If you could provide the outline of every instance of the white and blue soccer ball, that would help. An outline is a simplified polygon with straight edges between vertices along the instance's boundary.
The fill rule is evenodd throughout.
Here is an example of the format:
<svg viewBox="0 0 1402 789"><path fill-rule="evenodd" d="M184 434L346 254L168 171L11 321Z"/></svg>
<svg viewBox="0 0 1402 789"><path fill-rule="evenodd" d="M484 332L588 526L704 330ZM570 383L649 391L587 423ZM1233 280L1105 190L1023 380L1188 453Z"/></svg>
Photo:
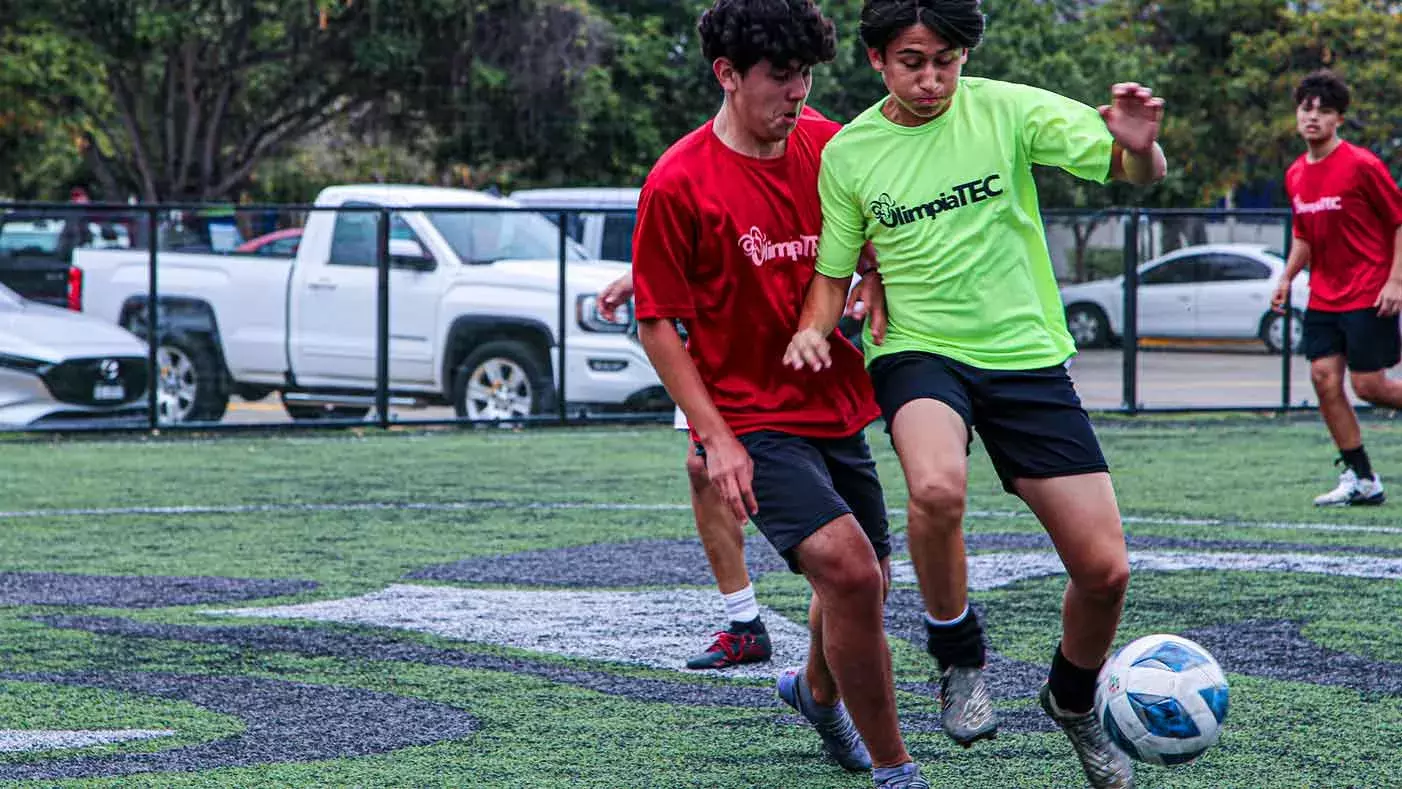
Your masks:
<svg viewBox="0 0 1402 789"><path fill-rule="evenodd" d="M1228 711L1228 683L1218 663L1206 649L1190 640L1166 633L1142 637L1121 648L1105 664L1099 674L1094 709L1110 739L1135 760L1158 765L1175 765L1192 761L1217 742Z"/></svg>

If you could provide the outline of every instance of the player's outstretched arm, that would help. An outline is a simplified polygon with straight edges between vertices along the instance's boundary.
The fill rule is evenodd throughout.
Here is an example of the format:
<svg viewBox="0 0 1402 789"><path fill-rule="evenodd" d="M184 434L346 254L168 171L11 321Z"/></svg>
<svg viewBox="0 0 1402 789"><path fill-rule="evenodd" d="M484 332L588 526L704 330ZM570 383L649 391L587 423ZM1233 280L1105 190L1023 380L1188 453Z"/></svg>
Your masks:
<svg viewBox="0 0 1402 789"><path fill-rule="evenodd" d="M710 397L698 371L671 319L645 319L639 321L639 339L667 391L685 415L704 448L708 476L738 520L743 521L758 510L753 490L753 467L751 458L726 424Z"/></svg>
<svg viewBox="0 0 1402 789"><path fill-rule="evenodd" d="M1163 179L1167 171L1166 157L1157 142L1164 104L1163 99L1155 96L1150 89L1129 81L1111 86L1111 104L1100 106L1099 111L1115 142L1111 165L1111 176L1117 180L1125 181L1138 185L1147 185Z"/></svg>
<svg viewBox="0 0 1402 789"><path fill-rule="evenodd" d="M632 272L629 272L608 284L596 294L600 313L605 319L612 320L618 308L632 298L634 289Z"/></svg>
<svg viewBox="0 0 1402 789"><path fill-rule="evenodd" d="M815 371L825 369L831 366L830 344L827 338L833 333L843 313L847 298L850 275L846 278L834 278L816 272L809 286L797 330L784 355L784 364L795 369L807 368Z"/></svg>

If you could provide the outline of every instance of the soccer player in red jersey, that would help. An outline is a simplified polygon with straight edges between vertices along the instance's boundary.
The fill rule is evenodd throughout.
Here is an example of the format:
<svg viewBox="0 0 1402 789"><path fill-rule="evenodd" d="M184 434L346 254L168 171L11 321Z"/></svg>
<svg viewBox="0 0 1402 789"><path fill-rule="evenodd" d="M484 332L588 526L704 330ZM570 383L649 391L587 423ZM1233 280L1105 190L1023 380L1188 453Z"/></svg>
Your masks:
<svg viewBox="0 0 1402 789"><path fill-rule="evenodd" d="M745 519L736 517L720 498L709 478L705 462L688 441L686 464L695 526L720 593L728 625L726 629L715 633L710 645L687 661L687 668L695 670L722 669L737 665L768 661L772 656L772 640L762 620L755 591L745 562L743 524ZM862 281L850 293L844 316L860 323L869 315L874 343L882 342L885 326L884 295L874 268L864 268ZM634 292L633 277L630 271L602 288L597 295L599 310L611 320L616 311L632 300ZM683 413L677 408L674 424L679 432L691 433ZM874 257L864 256L864 267L875 266Z"/></svg>
<svg viewBox="0 0 1402 789"><path fill-rule="evenodd" d="M1317 506L1379 505L1386 501L1383 487L1364 450L1360 424L1343 388L1346 369L1355 394L1374 405L1402 410L1402 382L1387 379L1386 373L1402 356L1398 316L1402 303L1402 193L1386 167L1372 152L1341 139L1336 133L1351 100L1345 81L1327 70L1307 75L1295 90L1297 129L1309 148L1287 170L1285 184L1292 205L1294 238L1287 265L1271 300L1276 310L1285 308L1292 279L1306 266L1310 268L1309 299L1304 320L1303 349L1308 359L1321 413L1341 456L1335 463L1344 465L1337 488L1314 499Z"/></svg>
<svg viewBox="0 0 1402 789"><path fill-rule="evenodd" d="M634 241L633 271L640 339L667 390L685 415L712 485L737 520L748 516L795 571L804 575L813 589L808 664L779 678L778 696L813 724L829 754L850 771L871 770L878 788L929 789L903 744L897 720L890 656L883 627L883 602L889 583L889 539L884 498L862 430L879 415L860 353L835 331L833 366L822 373L792 370L781 363L812 278L822 217L816 190L821 150L840 126L805 108L813 66L835 57L834 27L809 0L718 0L698 24L703 51L725 95L716 117L676 142L657 160L642 189ZM685 344L673 323L680 320L688 335Z"/></svg>

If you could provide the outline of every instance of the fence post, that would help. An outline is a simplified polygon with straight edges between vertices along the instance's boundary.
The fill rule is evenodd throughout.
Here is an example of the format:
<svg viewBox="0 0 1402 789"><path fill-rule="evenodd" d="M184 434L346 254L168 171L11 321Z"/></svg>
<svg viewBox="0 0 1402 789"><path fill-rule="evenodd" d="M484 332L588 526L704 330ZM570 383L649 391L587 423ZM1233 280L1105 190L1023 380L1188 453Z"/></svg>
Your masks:
<svg viewBox="0 0 1402 789"><path fill-rule="evenodd" d="M148 374L148 390L147 394L148 416L148 429L153 433L159 430L159 388L161 384L161 373L157 356L159 343L158 328L158 295L157 252L159 228L158 212L156 206L147 206L148 257L148 282L147 325L148 352L147 356Z"/></svg>
<svg viewBox="0 0 1402 789"><path fill-rule="evenodd" d="M387 208L381 207L378 212L376 248L377 264L377 344L375 405L378 425L383 429L389 426L388 404L389 400L389 369L390 295L389 289L390 255L389 250L391 215Z"/></svg>
<svg viewBox="0 0 1402 789"><path fill-rule="evenodd" d="M558 326L559 336L558 359L559 381L558 404L558 417L561 425L568 424L568 415L566 397L566 353L567 317L566 302L568 297L566 272L567 212L562 211L557 215L558 258Z"/></svg>
<svg viewBox="0 0 1402 789"><path fill-rule="evenodd" d="M1287 292L1282 327L1281 395L1282 416L1286 416L1291 405L1292 387L1292 358L1294 351L1291 340L1293 333L1293 282ZM1287 214L1284 223L1284 241L1283 246L1287 262L1291 251L1293 235L1292 216Z"/></svg>
<svg viewBox="0 0 1402 789"><path fill-rule="evenodd" d="M1139 212L1131 210L1128 215L1125 229L1124 248L1123 310L1124 326L1122 337L1122 363L1123 405L1128 414L1137 414L1137 348L1138 344L1137 323L1137 299L1139 254Z"/></svg>

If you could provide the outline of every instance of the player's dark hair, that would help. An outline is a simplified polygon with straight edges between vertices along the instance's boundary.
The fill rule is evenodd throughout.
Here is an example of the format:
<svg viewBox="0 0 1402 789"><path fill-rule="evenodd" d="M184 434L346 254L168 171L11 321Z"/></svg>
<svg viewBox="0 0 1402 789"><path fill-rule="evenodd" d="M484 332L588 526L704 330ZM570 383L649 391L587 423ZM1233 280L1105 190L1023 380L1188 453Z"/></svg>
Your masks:
<svg viewBox="0 0 1402 789"><path fill-rule="evenodd" d="M831 61L836 55L836 36L833 23L825 17L812 0L718 0L715 4L701 15L698 28L704 55L709 63L724 56L743 74L762 59L783 68L795 62L808 66Z"/></svg>
<svg viewBox="0 0 1402 789"><path fill-rule="evenodd" d="M1295 89L1294 98L1297 107L1303 104L1310 99L1318 99L1319 109L1331 109L1342 115L1346 112L1350 102L1350 91L1345 81L1335 73L1327 69L1320 69L1306 76Z"/></svg>
<svg viewBox="0 0 1402 789"><path fill-rule="evenodd" d="M865 0L860 17L860 36L867 47L884 53L886 46L904 30L916 24L921 24L938 35L952 46L971 49L978 46L984 34L985 16L981 11L980 0Z"/></svg>

